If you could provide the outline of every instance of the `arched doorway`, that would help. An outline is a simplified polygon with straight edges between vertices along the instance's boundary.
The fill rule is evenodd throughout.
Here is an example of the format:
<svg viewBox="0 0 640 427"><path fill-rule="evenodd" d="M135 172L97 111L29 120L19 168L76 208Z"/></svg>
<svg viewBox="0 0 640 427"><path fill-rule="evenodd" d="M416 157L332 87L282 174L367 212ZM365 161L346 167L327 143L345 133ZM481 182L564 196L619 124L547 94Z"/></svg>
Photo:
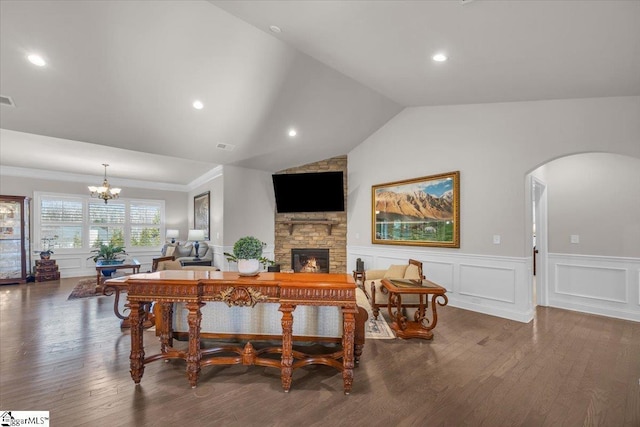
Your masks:
<svg viewBox="0 0 640 427"><path fill-rule="evenodd" d="M541 164L527 175L529 213L527 239L537 250L535 276L531 267L531 288L530 301L533 310L537 304L623 318L633 318L640 315L637 306L639 288L632 273L640 261L640 159L618 154L600 152L569 155Z"/></svg>

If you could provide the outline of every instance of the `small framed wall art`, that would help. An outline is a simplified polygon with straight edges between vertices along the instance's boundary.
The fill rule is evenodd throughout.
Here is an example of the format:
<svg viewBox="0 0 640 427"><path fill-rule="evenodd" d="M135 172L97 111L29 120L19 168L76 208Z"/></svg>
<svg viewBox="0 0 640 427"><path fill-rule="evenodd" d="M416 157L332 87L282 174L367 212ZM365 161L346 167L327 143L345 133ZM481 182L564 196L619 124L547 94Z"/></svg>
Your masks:
<svg viewBox="0 0 640 427"><path fill-rule="evenodd" d="M205 240L210 240L210 192L205 192L194 197L194 229L199 230L204 230Z"/></svg>

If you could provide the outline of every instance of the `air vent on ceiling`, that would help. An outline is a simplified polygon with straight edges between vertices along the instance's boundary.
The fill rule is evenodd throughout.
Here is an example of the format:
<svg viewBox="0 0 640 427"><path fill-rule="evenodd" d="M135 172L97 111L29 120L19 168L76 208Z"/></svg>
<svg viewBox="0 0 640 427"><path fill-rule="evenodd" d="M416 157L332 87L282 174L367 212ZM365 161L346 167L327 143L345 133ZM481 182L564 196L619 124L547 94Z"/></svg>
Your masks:
<svg viewBox="0 0 640 427"><path fill-rule="evenodd" d="M216 148L227 151L232 151L234 150L236 146L231 144L218 143L216 146Z"/></svg>
<svg viewBox="0 0 640 427"><path fill-rule="evenodd" d="M15 104L11 97L2 95L0 95L0 103L1 105L5 105L13 107L15 107Z"/></svg>

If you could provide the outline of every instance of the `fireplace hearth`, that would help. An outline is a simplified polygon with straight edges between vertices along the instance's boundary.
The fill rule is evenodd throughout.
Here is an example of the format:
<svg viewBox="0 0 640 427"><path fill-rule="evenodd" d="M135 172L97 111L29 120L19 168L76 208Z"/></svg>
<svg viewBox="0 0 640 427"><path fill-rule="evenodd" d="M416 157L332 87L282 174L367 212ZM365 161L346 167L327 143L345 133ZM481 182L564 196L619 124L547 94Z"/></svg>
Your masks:
<svg viewBox="0 0 640 427"><path fill-rule="evenodd" d="M329 249L309 248L305 248L301 249L291 249L291 265L294 272L321 273L329 273Z"/></svg>

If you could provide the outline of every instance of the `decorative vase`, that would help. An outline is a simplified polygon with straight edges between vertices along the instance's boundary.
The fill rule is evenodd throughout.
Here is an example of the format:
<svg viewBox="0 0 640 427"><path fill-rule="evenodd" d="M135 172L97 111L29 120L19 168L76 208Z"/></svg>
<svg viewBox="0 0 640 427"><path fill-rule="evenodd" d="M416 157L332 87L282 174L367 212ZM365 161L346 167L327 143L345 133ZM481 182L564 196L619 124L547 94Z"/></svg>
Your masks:
<svg viewBox="0 0 640 427"><path fill-rule="evenodd" d="M104 266L105 265L116 265L123 264L125 260L103 260L99 261L100 265ZM103 276L107 277L111 277L112 275L116 270L116 269L101 269Z"/></svg>
<svg viewBox="0 0 640 427"><path fill-rule="evenodd" d="M238 271L241 275L246 276L252 276L258 274L260 267L260 263L258 259L240 259L237 263Z"/></svg>
<svg viewBox="0 0 640 427"><path fill-rule="evenodd" d="M45 260L46 260L50 259L51 253L50 251L41 251L40 254L40 259Z"/></svg>

